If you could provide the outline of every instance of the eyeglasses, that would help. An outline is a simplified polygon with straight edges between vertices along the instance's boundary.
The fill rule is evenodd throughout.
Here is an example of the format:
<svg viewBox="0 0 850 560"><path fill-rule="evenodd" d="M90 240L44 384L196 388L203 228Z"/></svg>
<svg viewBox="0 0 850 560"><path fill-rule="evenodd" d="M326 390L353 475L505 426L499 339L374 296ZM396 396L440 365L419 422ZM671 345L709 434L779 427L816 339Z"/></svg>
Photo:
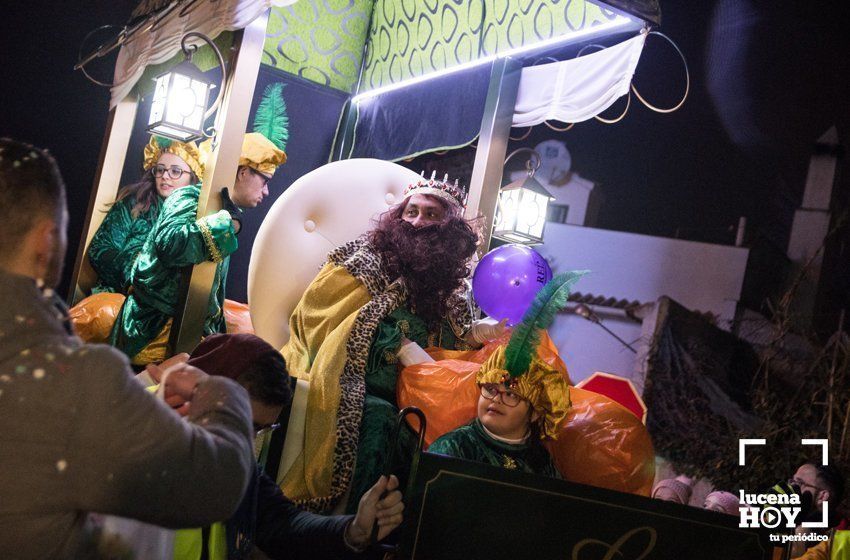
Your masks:
<svg viewBox="0 0 850 560"><path fill-rule="evenodd" d="M259 177L263 180L263 187L267 186L271 178L260 172L250 167L247 168L255 175Z"/></svg>
<svg viewBox="0 0 850 560"><path fill-rule="evenodd" d="M167 172L169 177L173 179L179 179L185 173L191 173L191 171L182 168L176 165L173 165L169 167L166 167L162 165L155 165L151 170L152 174L156 177L161 177Z"/></svg>
<svg viewBox="0 0 850 560"><path fill-rule="evenodd" d="M276 423L261 425L262 424L253 423L253 428L255 433L255 437L259 437L267 434L272 432L280 427L280 423Z"/></svg>
<svg viewBox="0 0 850 560"><path fill-rule="evenodd" d="M518 406L523 399L524 398L512 391L501 389L499 384L493 383L485 383L480 385L481 396L489 400L494 400L498 396L502 404L511 408Z"/></svg>
<svg viewBox="0 0 850 560"><path fill-rule="evenodd" d="M825 490L818 486L810 484L796 477L792 477L787 480L789 485L797 487L802 491L804 487L812 488L818 491Z"/></svg>

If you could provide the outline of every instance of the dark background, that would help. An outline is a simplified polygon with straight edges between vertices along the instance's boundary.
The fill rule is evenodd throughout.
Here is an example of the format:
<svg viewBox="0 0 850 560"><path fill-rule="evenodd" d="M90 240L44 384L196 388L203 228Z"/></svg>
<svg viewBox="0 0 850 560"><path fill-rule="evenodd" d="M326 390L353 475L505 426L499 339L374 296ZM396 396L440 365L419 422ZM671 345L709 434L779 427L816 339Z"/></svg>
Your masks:
<svg viewBox="0 0 850 560"><path fill-rule="evenodd" d="M850 131L848 101L850 38L847 6L838 2L715 0L662 0L663 21L660 30L674 39L687 57L691 75L691 95L683 107L673 114L659 115L633 102L629 115L620 124L580 123L567 133L555 133L540 125L524 144L532 145L550 137L565 139L572 154L574 169L600 184L605 198L598 227L711 242L732 243L739 215L748 217L747 244L765 254L781 255L787 244L793 212L800 204L808 162L817 138L834 124L843 142ZM134 3L126 0L93 0L89 2L31 2L4 7L0 21L0 133L50 149L59 162L69 190L70 223L66 278L70 273L102 141L108 109L108 90L94 85L72 69L85 34L102 24L126 22ZM657 37L650 37L633 81L645 97L660 106L671 106L680 96L684 80L681 64L673 49ZM837 236L827 257L826 291L831 294L826 306L833 310L850 305L850 267L846 246L850 238L846 231ZM850 174L846 156L841 161L836 191L837 213L847 208ZM110 81L113 56L90 68L101 80ZM230 286L231 294L244 293L244 287ZM328 154L309 154L310 159L323 160ZM622 100L608 112L616 116ZM768 258L765 271L776 265Z"/></svg>

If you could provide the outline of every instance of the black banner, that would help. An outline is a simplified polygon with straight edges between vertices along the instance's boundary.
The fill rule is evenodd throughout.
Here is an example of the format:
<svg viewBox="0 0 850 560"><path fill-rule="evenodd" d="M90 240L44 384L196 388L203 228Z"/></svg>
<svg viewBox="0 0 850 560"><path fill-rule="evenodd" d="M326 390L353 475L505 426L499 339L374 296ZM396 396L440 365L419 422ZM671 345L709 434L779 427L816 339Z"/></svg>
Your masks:
<svg viewBox="0 0 850 560"><path fill-rule="evenodd" d="M667 502L572 483L422 452L415 467L405 499L407 505L400 543L401 557L415 559L470 559L477 558L514 560L528 558L544 560L769 560L773 555L767 532L739 528L737 517Z"/></svg>

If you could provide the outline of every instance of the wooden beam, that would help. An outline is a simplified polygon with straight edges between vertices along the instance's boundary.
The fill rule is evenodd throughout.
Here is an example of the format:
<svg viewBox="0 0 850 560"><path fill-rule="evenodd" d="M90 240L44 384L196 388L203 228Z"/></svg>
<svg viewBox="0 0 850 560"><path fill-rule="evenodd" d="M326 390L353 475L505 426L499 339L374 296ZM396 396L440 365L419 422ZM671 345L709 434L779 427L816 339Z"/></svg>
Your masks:
<svg viewBox="0 0 850 560"><path fill-rule="evenodd" d="M485 221L484 238L478 250L478 257L483 256L489 249L493 223L502 177L509 136L512 123L522 68L520 60L507 57L498 59L493 63L489 87L479 135L465 216L471 218L481 215Z"/></svg>
<svg viewBox="0 0 850 560"><path fill-rule="evenodd" d="M243 141L260 66L268 21L268 11L257 18L236 36L235 52L215 122L218 144L206 165L198 207L198 218L212 214L222 209L219 193L223 187L232 187L235 180ZM173 321L169 345L175 353L192 351L201 339L208 309L208 304L216 267L215 263L208 261L194 266L184 276L182 290Z"/></svg>
<svg viewBox="0 0 850 560"><path fill-rule="evenodd" d="M93 286L96 281L96 275L87 258L88 246L106 215L103 211L115 200L120 186L121 177L138 107L138 97L132 93L121 101L110 111L99 158L99 162L79 243L67 299L72 306L83 298Z"/></svg>

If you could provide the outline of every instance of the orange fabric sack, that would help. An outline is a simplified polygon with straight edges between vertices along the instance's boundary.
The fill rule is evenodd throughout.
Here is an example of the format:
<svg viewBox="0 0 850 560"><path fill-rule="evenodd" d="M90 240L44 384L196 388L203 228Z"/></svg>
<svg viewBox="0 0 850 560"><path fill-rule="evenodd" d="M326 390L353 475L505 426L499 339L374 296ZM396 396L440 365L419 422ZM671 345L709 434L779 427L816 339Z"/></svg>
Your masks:
<svg viewBox="0 0 850 560"><path fill-rule="evenodd" d="M111 330L125 299L124 294L103 292L89 296L70 309L69 314L75 331L80 338L89 343L108 343ZM248 305L233 300L225 299L224 308L224 316L228 333L243 333L254 334ZM163 357L169 334L170 326L170 321L148 348L142 350L140 354L149 354Z"/></svg>
<svg viewBox="0 0 850 560"><path fill-rule="evenodd" d="M397 400L399 407L416 406L425 413L426 421L425 444L429 445L440 436L469 422L475 418L479 391L475 381L475 376L481 364L475 362L452 359L448 359L429 363L419 364L403 368L397 383ZM407 419L412 428L418 432L420 421L414 416L408 414Z"/></svg>
<svg viewBox="0 0 850 560"><path fill-rule="evenodd" d="M654 449L647 429L634 414L608 397L571 386L570 393L572 405L566 421L561 429L557 439L545 443L559 471L570 481L649 497L655 475L655 458Z"/></svg>
<svg viewBox="0 0 850 560"><path fill-rule="evenodd" d="M125 298L124 294L104 292L88 296L70 309L69 313L75 333L84 341L90 343L108 343L110 332Z"/></svg>
<svg viewBox="0 0 850 560"><path fill-rule="evenodd" d="M223 311L228 334L255 334L251 319L248 305L234 300L225 299Z"/></svg>
<svg viewBox="0 0 850 560"><path fill-rule="evenodd" d="M648 496L654 479L655 458L652 443L645 426L631 412L607 397L570 386L572 407L557 440L545 443L558 469L568 481ZM475 351L449 351L437 348L425 349L437 362L408 366L401 371L397 385L397 400L399 407L416 406L424 412L427 420L425 441L428 446L440 436L475 419L479 393L475 380L475 373L497 345L506 343L511 334L507 334ZM550 338L544 332L538 352L542 359L563 373L569 382L567 370ZM418 420L413 415L406 417L414 430L418 429Z"/></svg>

